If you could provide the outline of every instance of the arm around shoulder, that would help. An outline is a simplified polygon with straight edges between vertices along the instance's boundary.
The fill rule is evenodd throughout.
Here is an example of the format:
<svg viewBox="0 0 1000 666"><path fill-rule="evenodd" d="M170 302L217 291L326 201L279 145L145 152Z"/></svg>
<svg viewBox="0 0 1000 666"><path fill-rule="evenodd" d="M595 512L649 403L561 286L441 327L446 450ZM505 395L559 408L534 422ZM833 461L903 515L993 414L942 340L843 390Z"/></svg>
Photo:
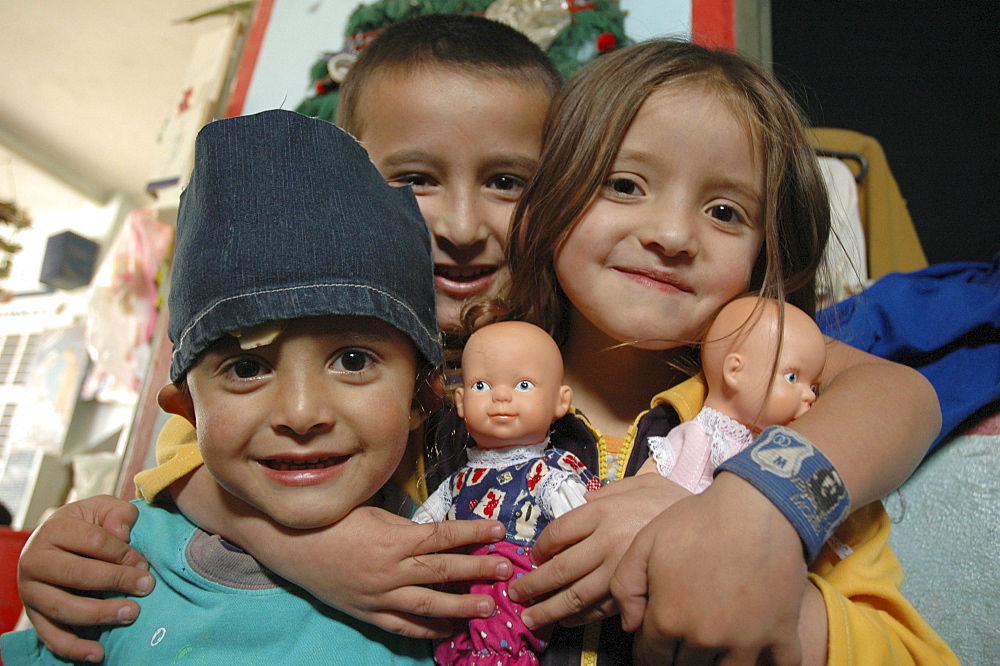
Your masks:
<svg viewBox="0 0 1000 666"><path fill-rule="evenodd" d="M820 395L813 407L790 426L814 443L833 463L850 492L853 508L861 507L888 494L907 479L923 458L941 428L941 413L937 395L930 383L915 370L871 355L831 340Z"/></svg>

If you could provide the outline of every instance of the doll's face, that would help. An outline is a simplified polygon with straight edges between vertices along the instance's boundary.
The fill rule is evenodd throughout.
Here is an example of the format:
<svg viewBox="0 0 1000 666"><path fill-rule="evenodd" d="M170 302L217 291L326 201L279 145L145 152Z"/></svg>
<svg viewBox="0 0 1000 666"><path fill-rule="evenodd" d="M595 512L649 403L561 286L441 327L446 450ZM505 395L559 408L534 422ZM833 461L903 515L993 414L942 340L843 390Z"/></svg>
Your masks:
<svg viewBox="0 0 1000 666"><path fill-rule="evenodd" d="M568 411L572 393L568 386L563 385L563 366L560 352L552 338L538 327L522 322L503 322L484 327L471 336L463 352L462 371L463 379L462 388L456 389L455 402L459 416L465 419L468 431L480 448L499 448L537 444L545 440L552 423Z"/></svg>
<svg viewBox="0 0 1000 666"><path fill-rule="evenodd" d="M817 389L826 359L825 339L814 321L802 311L787 303L784 308L785 316L781 352L775 366L775 354L779 337L780 313L776 302L768 301L759 302L755 297L745 297L728 304L717 316L709 332L702 353L703 367L708 385L711 405L756 432L772 425L784 425L803 415L814 404Z"/></svg>
<svg viewBox="0 0 1000 666"><path fill-rule="evenodd" d="M802 416L814 404L826 356L823 338L811 320L802 313L787 308L782 348L769 393L758 421L758 427L763 428L772 425L784 425Z"/></svg>

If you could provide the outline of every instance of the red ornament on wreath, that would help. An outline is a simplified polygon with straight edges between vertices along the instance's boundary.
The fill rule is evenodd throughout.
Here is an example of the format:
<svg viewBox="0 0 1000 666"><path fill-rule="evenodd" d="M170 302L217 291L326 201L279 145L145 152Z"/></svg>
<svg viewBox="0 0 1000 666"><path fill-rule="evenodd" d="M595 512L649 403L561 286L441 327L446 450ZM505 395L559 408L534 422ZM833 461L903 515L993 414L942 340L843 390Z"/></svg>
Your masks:
<svg viewBox="0 0 1000 666"><path fill-rule="evenodd" d="M616 48L618 44L617 38L612 33L604 32L597 36L596 41L597 49L599 53L606 53Z"/></svg>

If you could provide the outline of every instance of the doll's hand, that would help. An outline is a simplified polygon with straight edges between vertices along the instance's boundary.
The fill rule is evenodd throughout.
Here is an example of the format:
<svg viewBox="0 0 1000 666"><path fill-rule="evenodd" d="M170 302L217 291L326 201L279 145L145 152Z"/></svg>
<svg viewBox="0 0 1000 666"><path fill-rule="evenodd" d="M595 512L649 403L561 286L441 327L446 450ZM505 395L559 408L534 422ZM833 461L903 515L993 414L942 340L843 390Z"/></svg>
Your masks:
<svg viewBox="0 0 1000 666"><path fill-rule="evenodd" d="M756 664L761 657L768 663L795 664L802 658L797 624L807 576L801 542L793 527L765 497L742 479L723 472L705 492L677 503L646 526L637 536L615 572L611 590L621 610L623 628L636 632L634 655L638 663L714 663L719 656L723 664Z"/></svg>
<svg viewBox="0 0 1000 666"><path fill-rule="evenodd" d="M81 500L61 507L36 529L25 546L19 559L18 576L19 592L29 618L41 639L50 650L67 659L101 661L105 650L98 642L80 639L72 631L72 626L111 625L129 624L138 616L139 608L135 601L122 599L103 600L74 595L72 590L115 591L137 596L147 595L153 587L153 578L148 572L148 565L142 555L128 545L129 533L137 518L137 509L131 503L105 495Z"/></svg>
<svg viewBox="0 0 1000 666"><path fill-rule="evenodd" d="M525 609L522 616L528 626L534 628L560 621L568 625L587 623L615 613L617 608L610 592L611 578L622 556L634 537L646 524L667 507L691 493L656 474L645 474L618 481L586 495L588 502L554 521L542 532L533 550L532 558L540 568L511 583L509 590L512 599L520 603L554 592L551 596Z"/></svg>

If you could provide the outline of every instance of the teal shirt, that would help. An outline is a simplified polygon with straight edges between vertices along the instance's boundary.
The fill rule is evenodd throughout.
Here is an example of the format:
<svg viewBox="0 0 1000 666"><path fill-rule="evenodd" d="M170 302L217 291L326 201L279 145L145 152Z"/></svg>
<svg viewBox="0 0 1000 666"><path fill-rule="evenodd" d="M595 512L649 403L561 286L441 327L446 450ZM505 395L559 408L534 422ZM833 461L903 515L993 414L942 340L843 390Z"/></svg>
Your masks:
<svg viewBox="0 0 1000 666"><path fill-rule="evenodd" d="M161 664L182 661L187 664L239 663L243 664L318 663L357 666L384 664L433 664L430 642L396 636L328 607L261 566L250 555L197 528L175 509L159 507L136 501L140 514L130 542L149 560L157 584L149 597L135 598L142 608L138 619L131 626L111 628L85 637L101 641L106 651L105 664ZM3 665L67 663L46 649L33 630L5 634L0 640Z"/></svg>

